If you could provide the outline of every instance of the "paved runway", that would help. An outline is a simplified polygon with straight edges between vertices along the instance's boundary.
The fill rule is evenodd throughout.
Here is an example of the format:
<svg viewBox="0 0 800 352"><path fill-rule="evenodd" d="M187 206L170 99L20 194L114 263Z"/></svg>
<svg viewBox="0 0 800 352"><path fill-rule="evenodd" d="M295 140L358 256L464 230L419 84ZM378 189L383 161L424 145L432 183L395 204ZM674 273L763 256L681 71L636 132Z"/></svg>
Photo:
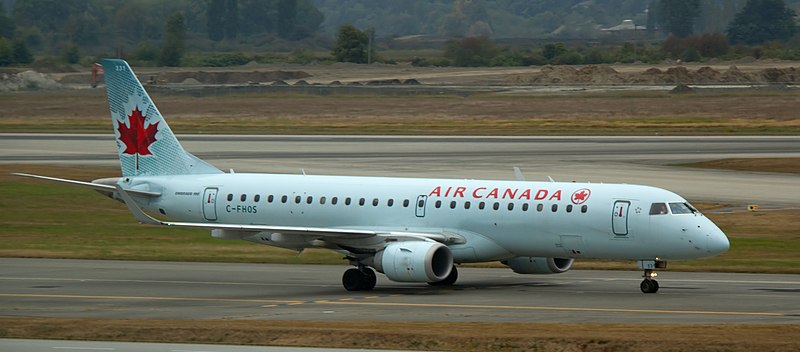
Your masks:
<svg viewBox="0 0 800 352"><path fill-rule="evenodd" d="M341 287L340 278L345 266L154 262L18 259L0 258L0 316L84 317L130 319L141 318L301 320L342 320L500 322L693 323L800 323L800 275L778 275L660 272L661 289L657 295L641 294L638 287L640 273L636 271L573 271L558 275L519 275L504 269L461 268L458 284L451 288L390 282L380 274L375 291L351 293Z"/></svg>
<svg viewBox="0 0 800 352"><path fill-rule="evenodd" d="M763 206L798 207L800 202L793 191L800 182L799 175L689 169L664 166L671 164L731 157L800 157L800 136L732 137L435 137L413 136L259 136L187 135L179 137L187 150L209 161L222 170L234 169L238 172L265 172L322 174L485 179L513 179L512 166L519 166L529 180L545 181L550 176L559 181L579 181L647 184L672 190L692 200L731 202L737 204L759 204ZM0 134L0 163L31 163L118 166L113 135L35 134Z"/></svg>

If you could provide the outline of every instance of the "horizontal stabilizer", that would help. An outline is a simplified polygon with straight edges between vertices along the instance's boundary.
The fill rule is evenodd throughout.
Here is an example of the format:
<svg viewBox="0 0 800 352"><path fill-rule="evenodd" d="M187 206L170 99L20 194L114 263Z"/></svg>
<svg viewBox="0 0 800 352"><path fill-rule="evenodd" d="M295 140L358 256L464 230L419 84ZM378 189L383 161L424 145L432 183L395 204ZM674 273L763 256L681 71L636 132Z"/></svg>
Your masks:
<svg viewBox="0 0 800 352"><path fill-rule="evenodd" d="M74 180L45 176L22 173L12 173L13 175L46 180L93 188L96 190L106 192L115 192L116 188L112 185ZM138 196L157 197L161 195L161 193L141 190L128 190L127 192Z"/></svg>

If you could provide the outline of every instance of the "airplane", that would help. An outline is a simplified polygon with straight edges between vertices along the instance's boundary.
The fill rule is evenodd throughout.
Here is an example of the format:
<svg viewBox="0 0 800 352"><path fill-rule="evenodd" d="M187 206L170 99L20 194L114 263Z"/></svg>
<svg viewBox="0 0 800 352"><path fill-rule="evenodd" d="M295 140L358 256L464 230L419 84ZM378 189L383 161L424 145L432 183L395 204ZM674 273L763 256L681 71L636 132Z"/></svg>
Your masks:
<svg viewBox="0 0 800 352"><path fill-rule="evenodd" d="M341 253L353 267L343 272L342 283L347 291L367 291L376 287L376 270L392 281L452 286L458 278L456 264L499 261L518 274L554 274L568 271L576 259L588 258L636 261L644 277L639 289L645 294L659 291L656 269L665 268L667 261L712 257L729 250L729 242L722 230L679 195L663 189L641 185L527 181L515 167L516 180L479 180L270 174L224 172L184 150L126 61L106 58L103 62L108 101L121 167L121 177L104 178L88 182L20 173L16 175L87 186L123 203L140 223L163 226L208 229L214 238L242 240L299 251L309 248L322 248Z"/></svg>

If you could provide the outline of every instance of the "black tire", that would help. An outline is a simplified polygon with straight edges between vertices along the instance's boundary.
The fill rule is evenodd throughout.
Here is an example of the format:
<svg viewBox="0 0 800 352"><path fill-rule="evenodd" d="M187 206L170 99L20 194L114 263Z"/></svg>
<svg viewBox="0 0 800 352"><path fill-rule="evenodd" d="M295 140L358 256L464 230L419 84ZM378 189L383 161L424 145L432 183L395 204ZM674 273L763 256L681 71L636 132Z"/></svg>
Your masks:
<svg viewBox="0 0 800 352"><path fill-rule="evenodd" d="M450 274L444 279L440 281L436 282L430 282L427 284L434 286L450 286L454 285L458 278L458 272L456 266L454 265L451 270Z"/></svg>
<svg viewBox="0 0 800 352"><path fill-rule="evenodd" d="M347 291L358 291L363 290L366 285L366 278L364 274L358 269L353 268L345 271L342 278L342 283L344 287Z"/></svg>
<svg viewBox="0 0 800 352"><path fill-rule="evenodd" d="M365 267L362 272L365 278L365 284L363 288L362 286L362 290L367 291L374 289L376 285L377 280L376 276L375 271L370 268Z"/></svg>
<svg viewBox="0 0 800 352"><path fill-rule="evenodd" d="M650 279L646 279L641 282L640 287L641 291L644 293L655 293L657 292L659 287L657 281Z"/></svg>

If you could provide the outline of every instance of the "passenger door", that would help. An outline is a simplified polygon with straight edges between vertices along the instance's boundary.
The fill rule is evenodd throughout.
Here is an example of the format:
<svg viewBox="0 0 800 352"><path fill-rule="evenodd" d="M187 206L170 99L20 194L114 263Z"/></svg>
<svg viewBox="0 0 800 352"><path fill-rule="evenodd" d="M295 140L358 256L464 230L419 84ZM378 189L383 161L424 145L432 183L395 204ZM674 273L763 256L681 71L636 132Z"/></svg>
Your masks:
<svg viewBox="0 0 800 352"><path fill-rule="evenodd" d="M217 221L216 204L216 200L218 189L216 188L206 188L204 193L203 200L203 214L205 219L209 221Z"/></svg>
<svg viewBox="0 0 800 352"><path fill-rule="evenodd" d="M630 207L630 201L615 201L612 214L612 230L615 236L628 236L628 215Z"/></svg>

